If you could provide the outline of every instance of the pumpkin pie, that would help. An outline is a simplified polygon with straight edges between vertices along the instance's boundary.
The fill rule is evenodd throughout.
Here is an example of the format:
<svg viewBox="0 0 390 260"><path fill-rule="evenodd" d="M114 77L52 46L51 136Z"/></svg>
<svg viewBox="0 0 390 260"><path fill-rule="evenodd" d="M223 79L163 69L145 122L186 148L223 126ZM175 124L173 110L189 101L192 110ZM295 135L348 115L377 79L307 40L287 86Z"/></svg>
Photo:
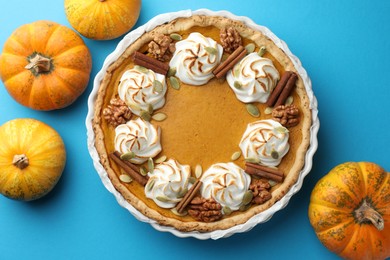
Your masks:
<svg viewBox="0 0 390 260"><path fill-rule="evenodd" d="M247 22L218 15L194 13L190 16L172 18L141 33L137 31L130 34L132 38L125 38L121 44L123 51L101 71L100 80L95 81L95 92L90 104L91 122L91 145L96 156L95 163L120 199L130 206L139 219L147 219L159 226L185 233L196 232L204 233L229 229L247 222L270 208L283 198L297 182L305 164L311 164L307 155L313 133L311 132L313 103L308 94L311 90L304 79L303 70L281 46L260 30L249 26Z"/></svg>

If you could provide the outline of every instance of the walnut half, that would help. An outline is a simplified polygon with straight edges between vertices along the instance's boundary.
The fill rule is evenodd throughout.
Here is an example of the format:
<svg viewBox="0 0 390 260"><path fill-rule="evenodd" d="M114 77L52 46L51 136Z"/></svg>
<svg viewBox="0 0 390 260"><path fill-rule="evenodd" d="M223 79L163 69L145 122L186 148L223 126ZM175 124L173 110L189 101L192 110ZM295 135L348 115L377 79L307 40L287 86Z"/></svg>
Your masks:
<svg viewBox="0 0 390 260"><path fill-rule="evenodd" d="M298 108L294 105L287 105L289 106L284 105L280 105L280 106L275 107L272 112L273 119L279 122L284 126L287 127L291 127L296 126L299 122L299 112Z"/></svg>
<svg viewBox="0 0 390 260"><path fill-rule="evenodd" d="M222 28L220 31L220 40L225 52L230 53L234 52L238 47L242 45L242 40L240 35L237 30L231 27L227 28Z"/></svg>
<svg viewBox="0 0 390 260"><path fill-rule="evenodd" d="M107 106L103 111L103 115L109 124L115 127L121 124L125 124L131 118L132 114L129 108L124 101L118 98L114 98L110 100L110 105Z"/></svg>
<svg viewBox="0 0 390 260"><path fill-rule="evenodd" d="M270 191L271 187L271 186L267 180L261 179L253 179L253 181L249 188L252 192L253 193L253 197L252 202L259 205L264 203L273 197Z"/></svg>
<svg viewBox="0 0 390 260"><path fill-rule="evenodd" d="M149 50L148 48L148 52L152 54L152 56L158 60L162 61L166 61L170 59L171 55L175 52L175 44L172 40L170 36L159 34L154 37L153 41L152 41L148 44Z"/></svg>
<svg viewBox="0 0 390 260"><path fill-rule="evenodd" d="M221 213L222 206L212 198L208 199L197 197L195 197L190 203L188 211L189 215L190 215L194 218L199 221L208 222L213 222L218 220L222 218L222 211Z"/></svg>

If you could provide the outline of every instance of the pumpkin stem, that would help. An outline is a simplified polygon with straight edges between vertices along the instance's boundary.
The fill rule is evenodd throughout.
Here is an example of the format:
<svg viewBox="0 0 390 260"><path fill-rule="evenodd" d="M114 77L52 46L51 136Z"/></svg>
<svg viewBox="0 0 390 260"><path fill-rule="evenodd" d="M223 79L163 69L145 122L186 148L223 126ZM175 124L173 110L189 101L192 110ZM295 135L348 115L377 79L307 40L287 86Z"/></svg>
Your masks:
<svg viewBox="0 0 390 260"><path fill-rule="evenodd" d="M22 169L26 168L29 164L29 160L25 154L22 154L18 155L14 155L13 162L12 161L13 165L14 165L20 169Z"/></svg>
<svg viewBox="0 0 390 260"><path fill-rule="evenodd" d="M51 59L43 56L43 55L37 53L34 57L29 60L30 63L26 66L25 65L25 69L32 70L39 74L40 73L49 72L51 68Z"/></svg>
<svg viewBox="0 0 390 260"><path fill-rule="evenodd" d="M383 218L380 213L378 213L365 199L359 208L355 210L355 217L359 224L367 223L371 223L380 231L384 229L384 222Z"/></svg>

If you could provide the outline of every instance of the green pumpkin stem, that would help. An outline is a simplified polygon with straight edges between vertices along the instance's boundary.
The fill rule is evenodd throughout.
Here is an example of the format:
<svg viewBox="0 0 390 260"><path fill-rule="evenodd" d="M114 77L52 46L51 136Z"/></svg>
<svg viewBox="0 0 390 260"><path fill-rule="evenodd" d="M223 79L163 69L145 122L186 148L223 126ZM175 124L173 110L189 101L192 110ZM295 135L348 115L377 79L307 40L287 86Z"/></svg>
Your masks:
<svg viewBox="0 0 390 260"><path fill-rule="evenodd" d="M28 157L24 154L19 154L21 155L14 155L13 162L12 162L14 166L18 167L19 169L23 169L27 167L29 165L29 161Z"/></svg>
<svg viewBox="0 0 390 260"><path fill-rule="evenodd" d="M25 66L25 69L31 70L35 72L37 74L41 73L48 72L51 70L51 59L43 56L37 53L37 54L28 61L30 62L29 64Z"/></svg>
<svg viewBox="0 0 390 260"><path fill-rule="evenodd" d="M371 223L380 231L384 229L384 220L381 214L376 211L365 199L360 206L360 207L355 210L355 217L358 223L360 224L367 223Z"/></svg>

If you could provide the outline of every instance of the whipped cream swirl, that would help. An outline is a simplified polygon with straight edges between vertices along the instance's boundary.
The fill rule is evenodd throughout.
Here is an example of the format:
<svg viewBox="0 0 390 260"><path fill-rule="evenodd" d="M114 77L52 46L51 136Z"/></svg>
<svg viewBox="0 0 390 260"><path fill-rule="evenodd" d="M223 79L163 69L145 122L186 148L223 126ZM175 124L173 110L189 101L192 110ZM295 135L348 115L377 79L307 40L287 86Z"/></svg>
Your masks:
<svg viewBox="0 0 390 260"><path fill-rule="evenodd" d="M176 76L184 83L191 85L204 85L214 76L212 72L220 62L223 52L223 47L214 40L199 33L191 33L187 38L176 43L176 49L170 62L170 67L176 68Z"/></svg>
<svg viewBox="0 0 390 260"><path fill-rule="evenodd" d="M279 165L283 156L289 151L289 135L288 130L275 120L269 119L257 121L249 124L240 142L239 146L245 159L251 158L258 161L262 164L269 166L275 166Z"/></svg>
<svg viewBox="0 0 390 260"><path fill-rule="evenodd" d="M242 204L243 199L245 194L249 187L251 181L251 177L246 173L240 167L230 161L229 163L221 163L213 164L208 170L203 173L201 180L203 183L201 189L201 193L202 197L207 198L213 198L224 207L226 206L233 210L238 210Z"/></svg>
<svg viewBox="0 0 390 260"><path fill-rule="evenodd" d="M165 103L165 94L167 90L167 87L164 75L156 73L149 69L144 68L139 70L137 66L132 69L126 71L122 76L118 88L118 92L119 96L129 107L133 113L139 116L141 110L147 110L150 105L155 109L161 108ZM157 83L160 87L160 89L153 87Z"/></svg>
<svg viewBox="0 0 390 260"><path fill-rule="evenodd" d="M239 100L245 103L258 102L265 103L280 77L279 73L274 66L271 60L261 57L256 53L252 53L246 56L229 71L226 77L229 85L232 89Z"/></svg>
<svg viewBox="0 0 390 260"><path fill-rule="evenodd" d="M145 187L145 191L146 197L151 199L159 206L163 208L171 208L175 207L178 202L182 199L188 190L189 186L190 166L186 165L182 165L173 159L169 159L169 160L156 165L152 173L148 173L149 178L148 182Z"/></svg>
<svg viewBox="0 0 390 260"><path fill-rule="evenodd" d="M161 131L159 127L155 128L152 124L139 118L138 119L129 121L125 124L121 124L115 128L115 138L114 140L115 150L123 154L130 152L134 153L135 157L131 159L131 162L138 164L144 163L148 158L152 158L156 156L162 150L160 142L160 137Z"/></svg>

